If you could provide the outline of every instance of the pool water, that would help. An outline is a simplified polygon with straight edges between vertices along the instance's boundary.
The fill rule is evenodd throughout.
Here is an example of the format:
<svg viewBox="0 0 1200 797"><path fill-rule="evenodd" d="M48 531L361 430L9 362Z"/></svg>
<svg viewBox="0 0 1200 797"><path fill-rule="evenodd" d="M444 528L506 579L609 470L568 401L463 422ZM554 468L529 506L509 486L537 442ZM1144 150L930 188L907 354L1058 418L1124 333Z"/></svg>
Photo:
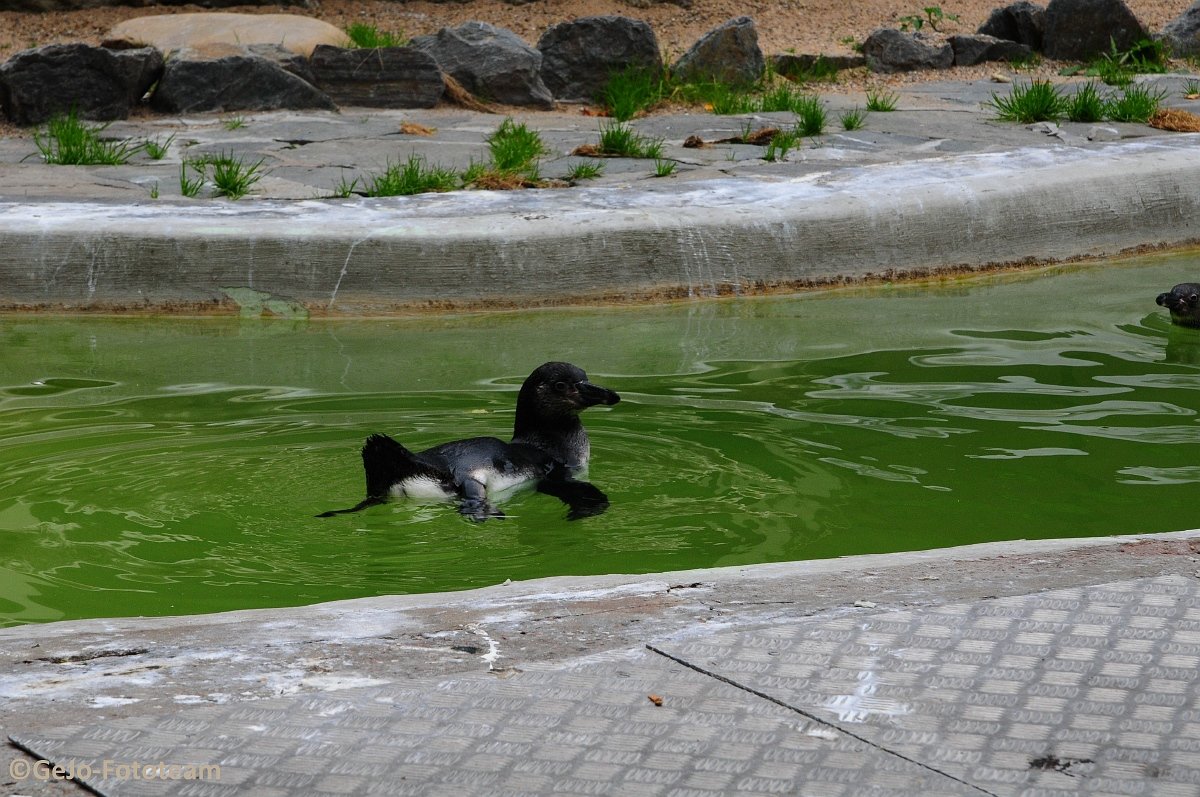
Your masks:
<svg viewBox="0 0 1200 797"><path fill-rule="evenodd" d="M1172 328L1154 295L1198 275L1197 252L917 286L887 286L784 297L686 303L669 306L356 321L0 316L0 624L105 616L178 614L289 605L382 594L454 590L551 575L649 572L932 548L988 541L1172 531L1194 527L1200 433L1200 332ZM395 503L325 520L312 517L322 510L350 506L364 495L358 448L370 432L387 432L415 450L457 437L510 434L516 389L531 369L548 359L568 359L623 396L621 404L585 413L593 450L590 477L613 501L607 514L570 523L559 501L530 491L504 502L507 519L471 524L446 504Z"/></svg>

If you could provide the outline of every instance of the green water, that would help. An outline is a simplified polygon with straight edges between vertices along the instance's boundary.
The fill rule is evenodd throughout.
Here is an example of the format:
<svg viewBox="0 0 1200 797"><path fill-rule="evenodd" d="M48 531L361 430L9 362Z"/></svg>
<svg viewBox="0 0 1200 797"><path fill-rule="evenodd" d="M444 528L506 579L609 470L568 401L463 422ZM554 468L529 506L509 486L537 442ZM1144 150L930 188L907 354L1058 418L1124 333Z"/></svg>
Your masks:
<svg viewBox="0 0 1200 797"><path fill-rule="evenodd" d="M1194 253L952 283L673 306L428 319L311 322L225 319L0 318L0 624L102 616L174 614L289 605L381 594L453 590L551 575L645 572L941 547L994 540L1105 535L1193 528L1199 472L1200 333L1171 328L1153 296L1200 271ZM517 385L532 368L548 359L570 359L625 400L585 415L594 446L590 479L609 493L613 507L602 516L569 523L557 500L528 491L506 502L507 520L472 525L446 505L391 504L350 516L316 520L315 512L350 505L363 495L358 448L366 434L383 430L416 449L461 436L509 434Z"/></svg>

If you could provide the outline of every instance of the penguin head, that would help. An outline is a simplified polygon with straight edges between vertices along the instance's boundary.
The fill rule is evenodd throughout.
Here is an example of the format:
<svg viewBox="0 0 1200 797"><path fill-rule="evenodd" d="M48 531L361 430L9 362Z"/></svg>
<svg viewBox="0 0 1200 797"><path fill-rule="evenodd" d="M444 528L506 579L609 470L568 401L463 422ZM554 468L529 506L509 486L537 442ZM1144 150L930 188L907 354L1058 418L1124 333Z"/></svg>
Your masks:
<svg viewBox="0 0 1200 797"><path fill-rule="evenodd" d="M1169 292L1159 294L1156 299L1157 304L1168 309L1172 323L1178 326L1190 328L1200 328L1200 284L1194 283L1182 283L1174 286Z"/></svg>
<svg viewBox="0 0 1200 797"><path fill-rule="evenodd" d="M537 368L523 383L517 400L518 415L523 411L545 418L576 416L586 408L597 405L616 405L621 399L616 392L589 382L586 373L576 366L565 362L548 362Z"/></svg>
<svg viewBox="0 0 1200 797"><path fill-rule="evenodd" d="M1182 283L1174 286L1169 292L1159 294L1156 299L1156 303L1160 306L1166 307L1173 314L1194 314L1200 304L1200 284L1192 283Z"/></svg>

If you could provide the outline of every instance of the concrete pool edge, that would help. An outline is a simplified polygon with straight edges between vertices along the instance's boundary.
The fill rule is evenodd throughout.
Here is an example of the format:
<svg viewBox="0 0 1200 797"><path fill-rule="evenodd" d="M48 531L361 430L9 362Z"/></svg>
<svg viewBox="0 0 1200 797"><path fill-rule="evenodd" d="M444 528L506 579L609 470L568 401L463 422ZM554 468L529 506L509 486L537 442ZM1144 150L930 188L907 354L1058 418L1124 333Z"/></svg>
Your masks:
<svg viewBox="0 0 1200 797"><path fill-rule="evenodd" d="M289 608L248 610L196 616L78 620L0 629L0 695L5 699L0 721L5 730L105 719L199 703L238 701L317 691L328 691L432 675L477 671L518 672L523 665L557 666L621 653L658 639L680 639L731 628L746 629L877 609L977 600L1171 573L1192 578L1200 576L1200 529L1176 532L1093 538L1000 542L924 551L638 575L545 578L459 592L365 598Z"/></svg>
<svg viewBox="0 0 1200 797"><path fill-rule="evenodd" d="M731 178L690 182L655 192L610 187L564 191L465 192L388 200L263 202L196 206L87 202L0 202L0 234L8 244L0 255L0 310L190 312L291 312L349 315L422 309L454 310L751 293L883 275L922 275L942 269L970 269L1118 254L1142 247L1183 247L1200 240L1200 135L1175 135L1115 144L1098 149L1031 148L847 168L775 182Z"/></svg>

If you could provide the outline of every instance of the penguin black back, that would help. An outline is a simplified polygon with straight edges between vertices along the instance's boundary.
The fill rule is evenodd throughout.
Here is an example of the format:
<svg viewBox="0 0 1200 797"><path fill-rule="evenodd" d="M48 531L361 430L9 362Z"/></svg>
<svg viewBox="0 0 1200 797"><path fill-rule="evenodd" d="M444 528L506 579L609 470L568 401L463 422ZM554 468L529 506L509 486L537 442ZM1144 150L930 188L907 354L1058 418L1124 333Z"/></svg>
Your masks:
<svg viewBox="0 0 1200 797"><path fill-rule="evenodd" d="M578 415L586 408L600 404L613 405L621 400L617 393L589 382L583 369L566 362L548 362L539 367L526 379L519 390L511 443L487 436L454 441L415 453L384 434L369 436L362 450L367 496L354 507L321 513L318 518L353 512L384 502L391 496L458 498L460 512L475 521L504 515L489 502L489 495L532 481L538 491L555 496L568 505L570 520L600 513L608 507L607 496L593 485L573 477L589 463L590 441Z"/></svg>

